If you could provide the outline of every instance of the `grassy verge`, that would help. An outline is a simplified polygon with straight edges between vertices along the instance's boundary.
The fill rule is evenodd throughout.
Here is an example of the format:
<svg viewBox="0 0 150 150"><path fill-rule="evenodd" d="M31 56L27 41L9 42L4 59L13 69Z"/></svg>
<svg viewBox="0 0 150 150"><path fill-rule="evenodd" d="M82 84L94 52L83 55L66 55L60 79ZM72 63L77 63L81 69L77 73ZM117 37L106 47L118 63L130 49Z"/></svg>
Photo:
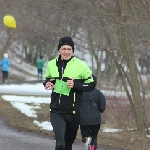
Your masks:
<svg viewBox="0 0 150 150"><path fill-rule="evenodd" d="M149 139L143 138L139 138L134 130L132 131L127 131L127 130L123 132L109 133L103 132L100 130L98 137L98 144L105 146L115 147L122 148L126 150L148 150L150 141L147 140ZM1 99L0 100L0 115L4 117L5 119L7 124L16 129L20 132L23 131L28 131L33 132L44 135L44 136L48 136L52 138L53 138L53 132L45 130L43 130L36 126L33 122L34 118L27 117L27 116L21 113L8 102ZM49 105L43 104L41 104L41 109L37 109L38 114L37 115L38 117L35 119L37 120L40 122L45 121L49 121ZM110 110L110 112L108 111L109 114L104 114L103 118L104 117L106 121L108 119L105 117L109 116L111 119L111 115L114 116ZM77 140L81 140L80 130L79 129L77 136ZM102 128L104 125L105 124L102 124ZM105 125L106 127L106 122Z"/></svg>
<svg viewBox="0 0 150 150"><path fill-rule="evenodd" d="M53 133L50 131L42 130L37 126L33 123L33 119L34 121L35 119L36 118L29 117L23 114L15 108L8 102L1 99L0 100L0 116L2 116L4 117L7 124L13 128L17 129L19 132L24 131L36 132L37 133L50 136L53 137ZM44 104L42 108L38 110L38 118L35 120L41 121L47 121L45 120L49 121L49 118L47 114L49 110L48 105L47 106L45 105L44 107ZM45 110L45 114L44 112Z"/></svg>

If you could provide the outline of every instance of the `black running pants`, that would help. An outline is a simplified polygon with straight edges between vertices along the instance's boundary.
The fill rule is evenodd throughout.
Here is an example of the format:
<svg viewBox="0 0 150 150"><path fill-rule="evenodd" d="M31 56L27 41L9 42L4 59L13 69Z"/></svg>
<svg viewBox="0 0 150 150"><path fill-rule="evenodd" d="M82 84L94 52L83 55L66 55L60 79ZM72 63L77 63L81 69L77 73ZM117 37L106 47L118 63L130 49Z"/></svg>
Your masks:
<svg viewBox="0 0 150 150"><path fill-rule="evenodd" d="M79 114L65 113L60 113L60 114L56 112L51 112L50 115L50 119L53 129L53 131L55 135L56 145L56 149L54 150L72 150L72 144L73 144L76 137L79 126L80 119L80 115Z"/></svg>

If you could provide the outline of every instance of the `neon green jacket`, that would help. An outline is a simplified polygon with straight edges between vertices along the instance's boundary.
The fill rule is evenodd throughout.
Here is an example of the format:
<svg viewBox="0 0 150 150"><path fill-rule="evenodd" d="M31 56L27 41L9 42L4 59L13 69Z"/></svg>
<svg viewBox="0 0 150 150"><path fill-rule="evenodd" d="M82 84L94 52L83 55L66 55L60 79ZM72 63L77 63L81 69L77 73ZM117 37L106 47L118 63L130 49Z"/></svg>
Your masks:
<svg viewBox="0 0 150 150"><path fill-rule="evenodd" d="M53 83L55 86L52 92L51 97L51 101L50 105L51 111L68 112L74 113L78 113L80 109L80 105L82 93L84 91L92 91L95 87L95 83L93 79L91 70L90 69L85 62L81 60L76 57L72 57L69 61L62 61L59 56L59 58L56 58L48 62L48 63L45 76L46 80L44 83L45 85L49 80L50 79L55 79L55 81ZM74 85L72 89L68 88L67 84L67 80L70 79L74 79Z"/></svg>

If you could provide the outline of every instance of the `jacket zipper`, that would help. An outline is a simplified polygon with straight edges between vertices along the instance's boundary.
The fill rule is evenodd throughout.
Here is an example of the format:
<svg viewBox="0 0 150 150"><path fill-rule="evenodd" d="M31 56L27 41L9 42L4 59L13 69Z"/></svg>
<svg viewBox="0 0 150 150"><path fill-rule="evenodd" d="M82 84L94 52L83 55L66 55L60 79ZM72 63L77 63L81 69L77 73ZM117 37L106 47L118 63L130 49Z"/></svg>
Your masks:
<svg viewBox="0 0 150 150"><path fill-rule="evenodd" d="M63 74L64 70L63 72L64 61L63 63L62 70L61 69L62 73L61 82L63 78ZM60 93L59 101L59 105L60 107L60 103L61 95Z"/></svg>
<svg viewBox="0 0 150 150"><path fill-rule="evenodd" d="M73 103L73 108L75 106L76 98L76 91L74 94ZM76 113L74 109L73 114L75 114Z"/></svg>

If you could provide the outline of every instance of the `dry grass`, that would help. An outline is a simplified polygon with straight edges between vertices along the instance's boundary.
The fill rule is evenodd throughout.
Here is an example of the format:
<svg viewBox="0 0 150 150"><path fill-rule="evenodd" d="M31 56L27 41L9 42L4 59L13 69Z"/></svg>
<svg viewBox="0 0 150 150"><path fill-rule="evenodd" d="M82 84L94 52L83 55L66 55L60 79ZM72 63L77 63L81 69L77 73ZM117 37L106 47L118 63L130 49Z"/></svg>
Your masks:
<svg viewBox="0 0 150 150"><path fill-rule="evenodd" d="M18 129L21 133L22 129L23 131L27 131L39 133L53 137L53 133L49 131L38 129L40 128L36 126L33 122L34 118L29 117L21 113L8 102L3 100L0 100L0 115L4 117L7 124L13 128ZM39 122L46 121L46 120L49 121L49 117L48 117L47 113L49 110L48 105L42 105L40 110L39 108L38 111L38 117L37 119ZM45 114L44 112L45 110Z"/></svg>
<svg viewBox="0 0 150 150"><path fill-rule="evenodd" d="M102 123L101 129L104 127L113 127L124 129L124 131L114 133L110 133L102 132L102 130L100 130L98 137L98 144L102 145L103 146L110 146L115 147L122 148L125 150L146 150L150 149L150 139L148 142L148 139L144 138L139 138L135 130L131 131L127 131L128 127L132 127L133 121L132 115L131 115L128 107L127 106L123 106L118 103L117 102L112 100L111 102L107 103L107 110L102 115L103 121L102 119L103 125ZM13 107L11 105L8 101L0 100L0 115L4 116L5 119L8 124L9 125L13 128L17 128L20 133L23 129L23 131L27 131L39 133L45 136L49 136L49 137L53 138L53 132L51 132L46 130L42 130L36 126L33 122L34 118L31 118L26 116L19 111ZM49 105L43 104L41 104L41 109L37 109L38 114L38 118L35 118L40 122L45 121L49 121ZM80 130L79 129L77 136L77 140L81 140ZM115 104L117 105L112 105Z"/></svg>

